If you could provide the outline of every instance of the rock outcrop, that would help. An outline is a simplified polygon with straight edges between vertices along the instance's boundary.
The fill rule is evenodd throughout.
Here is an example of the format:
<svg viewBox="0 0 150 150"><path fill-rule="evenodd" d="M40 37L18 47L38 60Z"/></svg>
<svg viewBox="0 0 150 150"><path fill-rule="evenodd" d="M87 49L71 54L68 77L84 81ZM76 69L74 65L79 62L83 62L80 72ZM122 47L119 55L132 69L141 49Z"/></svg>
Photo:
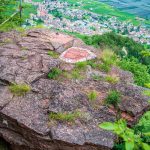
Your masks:
<svg viewBox="0 0 150 150"><path fill-rule="evenodd" d="M49 50L60 53L73 46L74 47L86 48L90 50L94 53L97 53L96 49L87 46L79 40L64 34L41 29L27 31L25 34L14 31L7 33L1 33L0 38L1 45L0 50L0 131L0 136L12 145L12 150L106 150L112 149L116 137L110 132L99 129L98 124L105 121L115 121L115 110L104 105L104 100L109 90L116 89L122 93L122 101L119 107L122 112L122 117L128 120L130 124L134 123L143 112L149 108L148 97L141 94L145 89L137 86L133 84L133 78L131 73L113 67L111 71L120 77L120 81L114 85L102 80L98 81L92 80L91 75L97 72L90 67L85 79L81 80L58 80L48 79L47 75L53 68L63 66L64 68L63 62L58 58L54 58L46 54ZM65 113L79 112L81 115L72 122L54 120L49 117L49 113ZM9 85L13 83L21 84L25 83L31 86L31 91L22 96L15 96L9 89ZM96 102L91 103L88 99L86 91L94 90L98 92L98 97ZM105 76L106 74L99 71L98 74Z"/></svg>

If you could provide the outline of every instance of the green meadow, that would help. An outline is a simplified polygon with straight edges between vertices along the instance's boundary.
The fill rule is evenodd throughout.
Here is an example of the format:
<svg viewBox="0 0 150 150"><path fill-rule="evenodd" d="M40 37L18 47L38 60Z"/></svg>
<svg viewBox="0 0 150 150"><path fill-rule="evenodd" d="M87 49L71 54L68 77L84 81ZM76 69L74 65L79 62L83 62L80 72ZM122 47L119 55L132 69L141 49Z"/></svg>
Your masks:
<svg viewBox="0 0 150 150"><path fill-rule="evenodd" d="M123 12L109 5L102 2L100 2L97 0L60 0L62 1L66 1L71 4L73 5L71 6L75 8L87 10L91 12L103 15L114 16L119 17L117 18L121 21L129 21L133 23L135 25L139 25L141 22L138 20L137 20L135 15L125 12ZM143 23L150 24L150 21L146 21Z"/></svg>

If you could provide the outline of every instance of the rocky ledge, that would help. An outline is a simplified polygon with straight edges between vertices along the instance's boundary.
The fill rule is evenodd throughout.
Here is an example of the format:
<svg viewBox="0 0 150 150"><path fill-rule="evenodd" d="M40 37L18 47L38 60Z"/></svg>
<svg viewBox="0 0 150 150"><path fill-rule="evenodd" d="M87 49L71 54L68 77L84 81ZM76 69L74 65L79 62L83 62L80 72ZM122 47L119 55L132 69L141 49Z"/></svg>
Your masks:
<svg viewBox="0 0 150 150"><path fill-rule="evenodd" d="M116 137L110 132L99 129L98 124L105 121L115 121L116 117L116 113L113 107L109 107L104 104L104 100L110 90L116 90L121 92L122 96L122 100L119 106L121 112L121 116L128 121L131 126L149 107L148 101L149 97L143 95L144 88L134 85L132 74L114 67L111 68L110 75L113 71L120 78L119 82L112 84L103 80L94 80L92 77L92 73L97 74L103 77L107 75L103 72L94 70L88 65L84 73L85 78L81 80L67 79L63 79L56 80L47 78L48 73L54 68L58 67L64 70L70 70L74 67L73 64L64 63L61 59L48 55L48 51L50 50L59 54L72 47L78 47L82 49L87 49L95 55L99 51L92 47L87 46L80 40L70 36L60 33L43 29L32 29L24 33L20 33L15 31L0 34L0 85L0 137L1 137L11 144L11 149L14 150L106 150L112 149ZM9 88L13 83L18 84L27 83L32 89L27 93L21 96L14 95ZM76 119L72 121L60 120L58 118L54 118L55 114L61 114L66 113L74 114L78 111ZM98 94L97 100L93 102L90 102L86 93L92 90L96 91Z"/></svg>

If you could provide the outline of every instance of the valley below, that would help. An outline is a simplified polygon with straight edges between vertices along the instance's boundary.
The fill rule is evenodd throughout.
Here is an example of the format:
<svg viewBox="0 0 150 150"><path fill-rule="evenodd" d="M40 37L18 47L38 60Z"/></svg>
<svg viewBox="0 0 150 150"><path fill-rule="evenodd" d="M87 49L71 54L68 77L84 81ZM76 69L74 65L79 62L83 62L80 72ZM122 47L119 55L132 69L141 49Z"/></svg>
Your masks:
<svg viewBox="0 0 150 150"><path fill-rule="evenodd" d="M150 19L150 1L148 0L100 0L100 1L115 7L122 11L124 11L135 15L146 19Z"/></svg>

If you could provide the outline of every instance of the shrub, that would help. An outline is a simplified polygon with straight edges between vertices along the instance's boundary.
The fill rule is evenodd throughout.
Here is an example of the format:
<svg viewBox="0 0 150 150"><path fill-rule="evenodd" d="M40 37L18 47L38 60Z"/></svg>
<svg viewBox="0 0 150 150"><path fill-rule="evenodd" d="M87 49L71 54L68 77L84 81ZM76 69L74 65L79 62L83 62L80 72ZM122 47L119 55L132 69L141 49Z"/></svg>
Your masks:
<svg viewBox="0 0 150 150"><path fill-rule="evenodd" d="M117 91L113 91L115 90L111 91L108 93L108 95L105 100L106 104L110 105L114 105L112 106L117 107L119 102L120 102L121 98L121 94Z"/></svg>
<svg viewBox="0 0 150 150"><path fill-rule="evenodd" d="M137 85L141 86L145 86L146 83L150 83L150 74L149 74L147 66L144 65L138 62L138 60L134 58L130 59L123 59L123 60L119 62L119 65L122 69L132 72L134 76L134 80Z"/></svg>
<svg viewBox="0 0 150 150"><path fill-rule="evenodd" d="M52 51L48 51L48 55L54 58L58 58L59 56L56 52Z"/></svg>
<svg viewBox="0 0 150 150"><path fill-rule="evenodd" d="M119 78L114 76L107 76L105 77L105 81L106 81L113 84L117 83L119 80Z"/></svg>
<svg viewBox="0 0 150 150"><path fill-rule="evenodd" d="M148 144L144 143L140 135L139 134L135 134L133 129L131 129L127 127L127 123L123 120L121 119L117 121L114 123L108 122L104 122L98 126L100 127L100 128L111 131L117 135L118 135L118 137L122 139L124 143L125 147L126 150L149 150L150 148L150 146ZM149 132L150 131L146 132L149 133Z"/></svg>
<svg viewBox="0 0 150 150"><path fill-rule="evenodd" d="M52 111L49 115L49 119L58 120L59 121L63 121L74 122L75 120L76 119L80 117L80 112L66 113L67 112L63 113L54 113Z"/></svg>
<svg viewBox="0 0 150 150"><path fill-rule="evenodd" d="M140 62L146 65L150 65L150 59L147 57L143 56L142 51L146 51L147 52L143 45L134 41L134 40L127 37L122 36L114 33L115 32L110 32L102 35L86 36L79 36L85 43L89 45L93 45L100 48L105 49L106 47L114 51L116 54L121 56L121 50L124 46L126 48L127 52L129 58L134 57L138 59L139 61Z"/></svg>
<svg viewBox="0 0 150 150"><path fill-rule="evenodd" d="M138 123L139 124L135 125L134 129L136 134L141 135L142 138L144 142L146 142L150 143L150 136L146 133L149 133L150 129L150 111L147 111L141 118Z"/></svg>
<svg viewBox="0 0 150 150"><path fill-rule="evenodd" d="M91 92L87 94L89 95L87 95L89 100L91 101L95 101L97 99L98 93L95 91L91 91Z"/></svg>
<svg viewBox="0 0 150 150"><path fill-rule="evenodd" d="M51 79L57 79L59 76L59 74L60 76L62 72L63 71L58 68L54 68L51 70L52 71L48 73L48 78Z"/></svg>
<svg viewBox="0 0 150 150"><path fill-rule="evenodd" d="M11 92L12 93L15 95L20 96L24 95L31 90L31 87L29 85L25 84L13 84L9 86L9 89Z"/></svg>

